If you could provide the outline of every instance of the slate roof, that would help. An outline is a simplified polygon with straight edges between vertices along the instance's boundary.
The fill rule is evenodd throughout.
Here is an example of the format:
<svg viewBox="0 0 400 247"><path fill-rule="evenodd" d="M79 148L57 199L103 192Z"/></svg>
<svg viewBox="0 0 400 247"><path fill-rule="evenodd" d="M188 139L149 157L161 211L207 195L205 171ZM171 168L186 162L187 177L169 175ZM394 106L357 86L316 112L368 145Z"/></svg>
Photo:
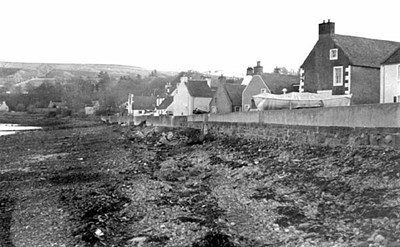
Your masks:
<svg viewBox="0 0 400 247"><path fill-rule="evenodd" d="M398 42L382 40L373 39L351 36L335 34L331 36L336 45L340 47L343 50L350 60L351 64L354 65L379 68L382 62L383 62L396 50L400 47L400 43Z"/></svg>
<svg viewBox="0 0 400 247"><path fill-rule="evenodd" d="M157 108L158 109L167 109L167 108L173 101L173 96L167 96Z"/></svg>
<svg viewBox="0 0 400 247"><path fill-rule="evenodd" d="M188 89L189 93L192 97L196 97L211 98L213 94L211 88L208 86L207 81L199 80L191 80L185 83Z"/></svg>
<svg viewBox="0 0 400 247"><path fill-rule="evenodd" d="M261 76L263 80L273 94L283 94L282 90L285 88L287 89L287 93L296 91L296 89L293 85L299 84L300 79L299 76L289 75L285 75L274 73L265 73L261 75Z"/></svg>
<svg viewBox="0 0 400 247"><path fill-rule="evenodd" d="M132 108L135 110L154 110L154 109L156 105L156 97L152 96L134 96L133 101L134 99L134 102Z"/></svg>
<svg viewBox="0 0 400 247"><path fill-rule="evenodd" d="M389 58L384 61L383 64L395 64L400 63L400 48L398 49L389 56Z"/></svg>
<svg viewBox="0 0 400 247"><path fill-rule="evenodd" d="M242 93L246 86L245 85L231 84L224 84L224 87L232 103L232 105L242 105Z"/></svg>

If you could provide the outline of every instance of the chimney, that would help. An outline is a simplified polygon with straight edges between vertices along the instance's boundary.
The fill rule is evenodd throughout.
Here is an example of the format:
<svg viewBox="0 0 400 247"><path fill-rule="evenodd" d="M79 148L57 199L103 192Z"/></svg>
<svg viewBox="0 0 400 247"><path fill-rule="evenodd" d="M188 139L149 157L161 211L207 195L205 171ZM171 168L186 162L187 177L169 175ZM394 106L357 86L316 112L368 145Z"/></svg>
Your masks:
<svg viewBox="0 0 400 247"><path fill-rule="evenodd" d="M247 76L251 76L255 73L254 72L252 67L248 67L247 70L246 74Z"/></svg>
<svg viewBox="0 0 400 247"><path fill-rule="evenodd" d="M254 67L254 75L262 75L263 73L263 66L260 65L260 61L257 61L257 65L258 66Z"/></svg>
<svg viewBox="0 0 400 247"><path fill-rule="evenodd" d="M319 35L321 38L321 35L328 35L335 34L335 24L334 22L330 22L330 20L329 18L327 22L323 21L323 23L319 24Z"/></svg>

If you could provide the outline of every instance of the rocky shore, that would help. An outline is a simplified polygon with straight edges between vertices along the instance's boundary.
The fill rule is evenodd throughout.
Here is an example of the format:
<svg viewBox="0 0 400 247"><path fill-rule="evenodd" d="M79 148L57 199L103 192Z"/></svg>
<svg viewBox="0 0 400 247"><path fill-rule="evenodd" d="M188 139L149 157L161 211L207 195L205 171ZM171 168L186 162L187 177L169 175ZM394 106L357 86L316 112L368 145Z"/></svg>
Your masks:
<svg viewBox="0 0 400 247"><path fill-rule="evenodd" d="M152 127L124 127L116 125L105 125L96 120L65 118L49 119L42 115L36 123L27 121L27 125L44 126L44 130L0 137L0 246L192 246L196 247L217 246L231 247L268 246L400 246L400 152L389 148L367 147L354 148L301 145L285 142L243 139L230 136L203 135L199 130Z"/></svg>

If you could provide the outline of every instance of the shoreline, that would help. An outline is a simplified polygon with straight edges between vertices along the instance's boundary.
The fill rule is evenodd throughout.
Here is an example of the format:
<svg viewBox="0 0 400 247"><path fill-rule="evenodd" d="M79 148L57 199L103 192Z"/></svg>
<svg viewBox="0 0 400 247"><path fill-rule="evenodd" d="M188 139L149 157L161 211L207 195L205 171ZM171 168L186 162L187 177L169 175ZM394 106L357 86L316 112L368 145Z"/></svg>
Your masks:
<svg viewBox="0 0 400 247"><path fill-rule="evenodd" d="M273 245L278 246L285 241L293 246L303 245L309 246L367 246L385 241L389 247L399 243L400 209L398 184L400 180L399 151L386 148L358 147L334 147L265 140L254 140L224 135L207 136L200 140L200 131L187 128L148 127L107 125L95 120L67 118L55 118L53 125L49 119L43 131L34 131L2 138L0 150L0 246L118 246L142 245L151 246L204 246L211 241L237 247Z"/></svg>

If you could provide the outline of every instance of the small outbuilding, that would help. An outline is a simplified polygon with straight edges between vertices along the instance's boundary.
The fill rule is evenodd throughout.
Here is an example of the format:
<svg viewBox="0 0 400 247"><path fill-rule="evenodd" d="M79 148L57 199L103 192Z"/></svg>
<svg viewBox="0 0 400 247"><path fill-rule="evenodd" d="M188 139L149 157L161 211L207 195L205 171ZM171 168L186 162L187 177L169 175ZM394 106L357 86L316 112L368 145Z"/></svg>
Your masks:
<svg viewBox="0 0 400 247"><path fill-rule="evenodd" d="M48 107L48 108L63 109L68 109L67 104L65 102L59 101L50 101Z"/></svg>

